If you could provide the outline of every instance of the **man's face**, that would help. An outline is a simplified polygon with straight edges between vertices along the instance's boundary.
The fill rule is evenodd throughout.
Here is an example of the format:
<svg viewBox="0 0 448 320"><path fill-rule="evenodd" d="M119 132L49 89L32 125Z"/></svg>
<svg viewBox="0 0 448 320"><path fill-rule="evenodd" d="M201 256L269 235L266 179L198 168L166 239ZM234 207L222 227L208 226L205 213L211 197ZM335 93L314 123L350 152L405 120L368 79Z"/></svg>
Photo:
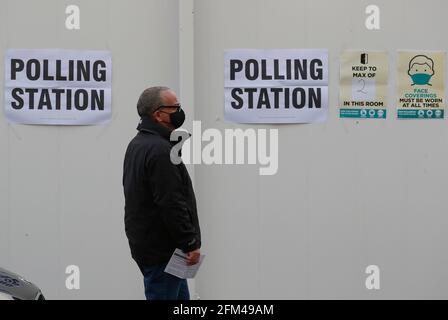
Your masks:
<svg viewBox="0 0 448 320"><path fill-rule="evenodd" d="M176 106L180 104L179 103L176 94L171 90L166 90L161 93L162 103L163 106L170 106L168 107L163 107L154 112L154 118L156 121L172 130L174 130L175 129L170 120L170 113L176 112L177 108Z"/></svg>

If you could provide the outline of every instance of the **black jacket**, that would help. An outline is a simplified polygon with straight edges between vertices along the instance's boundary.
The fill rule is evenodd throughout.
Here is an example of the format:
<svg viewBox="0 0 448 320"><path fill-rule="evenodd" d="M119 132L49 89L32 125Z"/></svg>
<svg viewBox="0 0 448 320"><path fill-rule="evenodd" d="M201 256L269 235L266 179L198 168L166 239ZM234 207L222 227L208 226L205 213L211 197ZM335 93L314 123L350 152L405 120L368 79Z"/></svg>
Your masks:
<svg viewBox="0 0 448 320"><path fill-rule="evenodd" d="M177 247L186 252L194 250L201 247L201 238L195 196L191 180L185 166L182 162L176 165L171 162L170 155L171 148L175 143L170 142L170 131L163 126L153 121L148 117L143 117L137 129L139 131L129 144L126 151L123 170L123 182L125 201L125 229L133 258L141 268L167 262Z"/></svg>

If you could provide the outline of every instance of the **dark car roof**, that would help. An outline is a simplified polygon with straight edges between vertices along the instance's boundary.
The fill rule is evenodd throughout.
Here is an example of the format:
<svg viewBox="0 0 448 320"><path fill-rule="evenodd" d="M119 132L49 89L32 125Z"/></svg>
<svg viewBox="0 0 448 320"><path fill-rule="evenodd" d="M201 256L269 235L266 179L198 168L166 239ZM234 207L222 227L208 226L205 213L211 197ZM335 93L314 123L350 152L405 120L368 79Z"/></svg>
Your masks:
<svg viewBox="0 0 448 320"><path fill-rule="evenodd" d="M0 291L9 295L13 297L11 298L22 300L34 300L38 298L41 294L39 288L30 282L24 279L18 275L0 267Z"/></svg>

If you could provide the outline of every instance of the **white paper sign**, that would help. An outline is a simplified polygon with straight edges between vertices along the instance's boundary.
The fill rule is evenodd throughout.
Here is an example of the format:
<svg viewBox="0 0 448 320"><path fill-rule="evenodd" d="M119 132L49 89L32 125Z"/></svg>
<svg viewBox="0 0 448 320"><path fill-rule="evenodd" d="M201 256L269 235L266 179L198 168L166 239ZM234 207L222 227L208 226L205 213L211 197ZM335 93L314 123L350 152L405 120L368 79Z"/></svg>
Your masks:
<svg viewBox="0 0 448 320"><path fill-rule="evenodd" d="M8 121L13 123L57 125L76 125L99 124L107 123L111 118L111 95L112 59L109 51L80 51L53 49L37 49L33 50L17 49L11 49L6 52L5 61L5 115Z"/></svg>
<svg viewBox="0 0 448 320"><path fill-rule="evenodd" d="M305 123L322 122L326 120L328 107L328 51L320 49L280 49L272 50L237 49L225 51L224 57L225 77L224 85L225 105L225 120L241 123Z"/></svg>
<svg viewBox="0 0 448 320"><path fill-rule="evenodd" d="M199 262L193 265L187 265L187 255L183 251L179 249L175 249L173 254L164 271L175 276L183 279L192 278L196 276L197 272L203 261L205 255L200 254Z"/></svg>

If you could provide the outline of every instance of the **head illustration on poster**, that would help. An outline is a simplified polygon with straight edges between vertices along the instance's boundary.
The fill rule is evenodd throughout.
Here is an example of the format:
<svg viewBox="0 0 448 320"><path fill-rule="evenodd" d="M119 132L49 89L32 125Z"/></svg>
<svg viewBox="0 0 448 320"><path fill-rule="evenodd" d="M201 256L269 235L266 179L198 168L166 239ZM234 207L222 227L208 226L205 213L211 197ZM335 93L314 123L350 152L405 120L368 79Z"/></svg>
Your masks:
<svg viewBox="0 0 448 320"><path fill-rule="evenodd" d="M429 82L431 78L434 74L434 60L425 55L416 55L410 60L409 65L408 74L411 78L413 82L412 85L427 85L432 86Z"/></svg>

